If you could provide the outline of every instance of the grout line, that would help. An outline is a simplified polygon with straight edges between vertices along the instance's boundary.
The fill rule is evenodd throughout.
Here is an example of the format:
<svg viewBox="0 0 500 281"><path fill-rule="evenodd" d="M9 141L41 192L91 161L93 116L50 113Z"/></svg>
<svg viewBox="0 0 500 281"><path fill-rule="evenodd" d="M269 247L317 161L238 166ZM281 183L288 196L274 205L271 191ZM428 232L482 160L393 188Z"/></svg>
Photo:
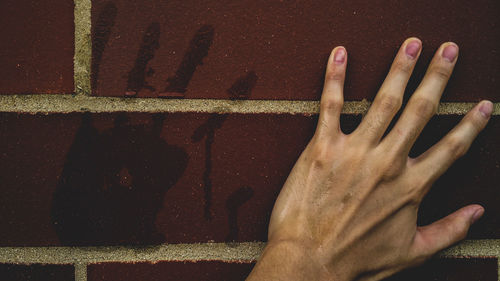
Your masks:
<svg viewBox="0 0 500 281"><path fill-rule="evenodd" d="M247 263L257 261L265 246L265 242L246 242L238 243L168 244L154 246L132 247L121 247L117 246L107 247L0 247L0 263L30 264L35 263L62 264L75 263L78 276L83 274L82 266L89 263L110 262L148 262L171 261L202 261L213 260L229 262L243 262ZM500 239L492 239L490 240L467 240L436 255L440 257L495 257L500 258Z"/></svg>
<svg viewBox="0 0 500 281"><path fill-rule="evenodd" d="M74 2L75 6L74 11L75 37L74 70L74 91L78 94L89 94L91 87L90 83L91 51L91 0L75 0Z"/></svg>
<svg viewBox="0 0 500 281"><path fill-rule="evenodd" d="M76 263L74 264L75 268L75 281L87 281L87 264L85 263Z"/></svg>
<svg viewBox="0 0 500 281"><path fill-rule="evenodd" d="M495 257L500 258L500 239L486 239L482 240L465 240L458 244L439 253L438 256L441 257L455 257L459 256L468 257Z"/></svg>
<svg viewBox="0 0 500 281"><path fill-rule="evenodd" d="M319 113L319 101L277 100L237 100L215 99L176 99L142 98L96 97L83 94L74 95L60 95L41 94L37 95L0 95L0 112L37 113L47 113L92 112L96 113L111 112L149 112L153 113L160 112L179 112L222 113L239 113L256 114L261 113L284 114L298 114L311 115ZM463 115L477 103L444 102L439 105L437 115ZM365 114L371 103L367 100L362 101L348 101L344 103L343 114ZM494 103L494 110L492 115L500 115L500 103Z"/></svg>
<svg viewBox="0 0 500 281"><path fill-rule="evenodd" d="M114 262L136 262L147 261L151 262L166 261L194 261L211 260L230 261L251 262L256 260L260 255L266 244L262 242L248 242L231 244L219 243L189 244L167 244L154 246L134 247L22 247L6 247L0 248L0 263L15 263L22 264L43 263L56 264L79 263Z"/></svg>

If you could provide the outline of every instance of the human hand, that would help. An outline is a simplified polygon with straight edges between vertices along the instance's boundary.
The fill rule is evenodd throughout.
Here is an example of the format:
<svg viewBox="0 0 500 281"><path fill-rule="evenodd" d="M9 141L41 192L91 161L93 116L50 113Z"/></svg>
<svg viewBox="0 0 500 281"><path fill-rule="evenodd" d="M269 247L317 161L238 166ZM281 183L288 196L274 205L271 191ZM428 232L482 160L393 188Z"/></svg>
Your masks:
<svg viewBox="0 0 500 281"><path fill-rule="evenodd" d="M343 104L343 87L347 58L346 48L338 47L333 50L328 61L318 123L315 133L293 168L274 206L269 227L268 243L262 256L247 280L380 280L405 268L420 264L437 252L465 238L471 224L482 216L484 209L478 205L469 205L428 226L417 226L417 212L421 201L433 183L454 161L465 153L479 132L486 126L493 109L493 103L483 100L469 112L458 125L439 142L423 154L415 158L408 157L410 149L426 124L435 113L441 96L457 60L458 46L452 42L445 43L438 49L421 83L412 96L393 129L383 138L384 133L401 106L405 88L421 50L421 41L416 38L409 38L402 44L388 74L368 112L356 130L347 136L341 132L339 120Z"/></svg>

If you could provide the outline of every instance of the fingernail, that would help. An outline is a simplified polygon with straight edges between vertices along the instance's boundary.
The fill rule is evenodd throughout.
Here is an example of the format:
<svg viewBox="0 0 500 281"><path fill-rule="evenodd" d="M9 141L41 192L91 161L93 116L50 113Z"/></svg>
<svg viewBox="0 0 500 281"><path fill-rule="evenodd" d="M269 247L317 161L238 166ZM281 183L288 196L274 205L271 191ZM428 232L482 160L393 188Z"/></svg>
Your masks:
<svg viewBox="0 0 500 281"><path fill-rule="evenodd" d="M472 223L475 223L484 213L484 208L481 208L477 209L474 213L472 217Z"/></svg>
<svg viewBox="0 0 500 281"><path fill-rule="evenodd" d="M443 51L441 56L450 62L453 62L455 59L458 53L458 49L456 45L452 44L451 44L447 46L446 46Z"/></svg>
<svg viewBox="0 0 500 281"><path fill-rule="evenodd" d="M480 107L479 110L483 117L485 118L489 118L491 116L493 109L493 103L489 101L485 101Z"/></svg>
<svg viewBox="0 0 500 281"><path fill-rule="evenodd" d="M421 47L421 44L419 40L414 40L407 44L407 45L405 49L406 54L412 59L415 59Z"/></svg>
<svg viewBox="0 0 500 281"><path fill-rule="evenodd" d="M334 56L334 62L339 65L344 63L346 54L345 50L343 48L339 48L335 51Z"/></svg>

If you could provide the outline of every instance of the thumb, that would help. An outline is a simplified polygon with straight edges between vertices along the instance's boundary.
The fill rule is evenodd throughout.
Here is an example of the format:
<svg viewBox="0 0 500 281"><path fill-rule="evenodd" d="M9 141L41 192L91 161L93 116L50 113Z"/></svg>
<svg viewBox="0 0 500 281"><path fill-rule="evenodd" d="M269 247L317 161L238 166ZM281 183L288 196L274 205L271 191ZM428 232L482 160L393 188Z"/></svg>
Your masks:
<svg viewBox="0 0 500 281"><path fill-rule="evenodd" d="M465 238L471 225L481 217L484 212L484 208L479 205L470 205L460 209L445 217L429 225L417 228L417 233L414 241L413 248L417 256L430 256L452 245Z"/></svg>

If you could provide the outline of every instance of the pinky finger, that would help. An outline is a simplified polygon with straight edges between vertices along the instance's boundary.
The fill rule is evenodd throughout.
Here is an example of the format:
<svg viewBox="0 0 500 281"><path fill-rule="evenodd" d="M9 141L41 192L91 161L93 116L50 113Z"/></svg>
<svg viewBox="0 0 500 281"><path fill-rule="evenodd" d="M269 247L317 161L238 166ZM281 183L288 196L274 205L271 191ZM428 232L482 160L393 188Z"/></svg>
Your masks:
<svg viewBox="0 0 500 281"><path fill-rule="evenodd" d="M479 133L486 125L493 110L493 104L489 101L482 101L471 110L461 121L458 125L436 144L423 154L412 161L411 166L412 174L421 178L422 175L427 175L428 182L433 182L447 170L457 159L465 154L476 137Z"/></svg>

